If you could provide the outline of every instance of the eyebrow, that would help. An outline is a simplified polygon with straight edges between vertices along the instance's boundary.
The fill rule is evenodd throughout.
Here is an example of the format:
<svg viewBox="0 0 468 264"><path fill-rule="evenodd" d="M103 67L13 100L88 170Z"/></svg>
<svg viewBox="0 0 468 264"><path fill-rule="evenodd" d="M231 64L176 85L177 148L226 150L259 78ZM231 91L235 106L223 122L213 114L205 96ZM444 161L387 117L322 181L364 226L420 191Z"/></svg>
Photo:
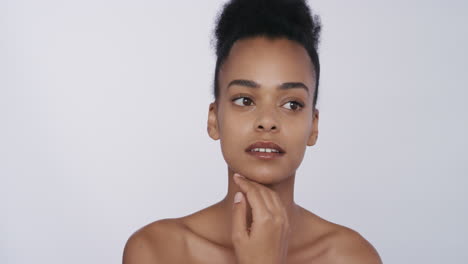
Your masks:
<svg viewBox="0 0 468 264"><path fill-rule="evenodd" d="M246 86L244 87L255 88L260 88L261 86L257 83L251 80L239 79L235 79L237 80L233 80L228 84L227 88L228 88L233 85ZM298 88L306 90L308 94L309 93L309 89L308 88L304 83L300 82L285 82L287 83L282 83L278 88L278 89L283 90Z"/></svg>

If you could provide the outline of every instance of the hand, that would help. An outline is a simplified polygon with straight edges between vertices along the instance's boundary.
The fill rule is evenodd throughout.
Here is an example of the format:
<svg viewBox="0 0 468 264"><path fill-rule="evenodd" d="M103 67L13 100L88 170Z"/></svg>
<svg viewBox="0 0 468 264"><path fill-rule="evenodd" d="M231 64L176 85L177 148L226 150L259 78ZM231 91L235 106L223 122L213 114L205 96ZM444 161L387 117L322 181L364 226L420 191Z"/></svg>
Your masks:
<svg viewBox="0 0 468 264"><path fill-rule="evenodd" d="M249 180L240 176L234 176L234 181L240 188L242 192L237 193L241 199L239 203L233 203L232 240L235 250L235 254L239 264L282 264L286 263L287 251L288 245L289 223L287 213L277 193L270 189L258 183ZM252 224L249 233L246 221L247 205L247 201L252 209Z"/></svg>

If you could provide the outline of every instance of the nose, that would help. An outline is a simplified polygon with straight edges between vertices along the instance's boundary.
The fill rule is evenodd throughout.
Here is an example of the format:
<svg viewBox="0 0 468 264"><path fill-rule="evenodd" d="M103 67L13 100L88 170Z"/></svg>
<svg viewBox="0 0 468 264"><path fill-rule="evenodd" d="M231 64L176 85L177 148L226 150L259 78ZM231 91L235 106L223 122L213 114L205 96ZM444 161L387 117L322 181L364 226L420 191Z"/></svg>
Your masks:
<svg viewBox="0 0 468 264"><path fill-rule="evenodd" d="M258 113L259 115L257 119L256 118L255 127L256 131L263 132L277 132L279 129L279 124L275 116L274 111L268 110L270 111L263 111Z"/></svg>

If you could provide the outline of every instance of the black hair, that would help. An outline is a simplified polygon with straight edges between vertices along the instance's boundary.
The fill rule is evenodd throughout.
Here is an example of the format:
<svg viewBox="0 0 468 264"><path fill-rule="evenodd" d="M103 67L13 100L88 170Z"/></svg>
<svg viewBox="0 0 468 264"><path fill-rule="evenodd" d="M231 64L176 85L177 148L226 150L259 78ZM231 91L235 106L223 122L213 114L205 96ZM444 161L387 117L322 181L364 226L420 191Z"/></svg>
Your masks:
<svg viewBox="0 0 468 264"><path fill-rule="evenodd" d="M231 0L223 6L222 12L218 16L216 21L215 36L215 42L217 60L216 62L214 82L214 96L216 101L219 96L218 72L227 57L232 46L236 41L241 39L258 36L264 36L270 38L286 38L300 43L306 50L314 66L316 82L313 101L313 110L317 101L320 70L320 65L317 50L321 29L320 19L318 15L312 14L310 9L305 0Z"/></svg>

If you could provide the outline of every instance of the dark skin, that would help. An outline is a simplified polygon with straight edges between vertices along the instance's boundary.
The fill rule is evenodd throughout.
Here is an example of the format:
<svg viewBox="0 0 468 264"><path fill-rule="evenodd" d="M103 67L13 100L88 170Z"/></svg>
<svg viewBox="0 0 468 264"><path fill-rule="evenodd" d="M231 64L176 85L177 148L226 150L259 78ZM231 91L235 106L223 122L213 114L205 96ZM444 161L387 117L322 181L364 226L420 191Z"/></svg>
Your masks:
<svg viewBox="0 0 468 264"><path fill-rule="evenodd" d="M210 138L220 141L224 158L228 166L228 190L224 199L213 205L185 217L159 220L140 229L131 236L124 248L123 264L166 263L216 263L261 264L342 263L377 264L382 263L374 247L358 233L351 229L325 220L296 204L294 200L294 189L295 173L303 159L306 147L315 145L318 135L319 111L312 105L315 82L314 69L305 49L299 43L285 39L268 39L260 36L236 41L219 73L220 96L209 107L207 128ZM286 154L276 160L262 160L245 152L247 146L258 141L273 141L284 149ZM241 202L233 203L236 192L243 193ZM234 177L235 172L243 177Z"/></svg>

